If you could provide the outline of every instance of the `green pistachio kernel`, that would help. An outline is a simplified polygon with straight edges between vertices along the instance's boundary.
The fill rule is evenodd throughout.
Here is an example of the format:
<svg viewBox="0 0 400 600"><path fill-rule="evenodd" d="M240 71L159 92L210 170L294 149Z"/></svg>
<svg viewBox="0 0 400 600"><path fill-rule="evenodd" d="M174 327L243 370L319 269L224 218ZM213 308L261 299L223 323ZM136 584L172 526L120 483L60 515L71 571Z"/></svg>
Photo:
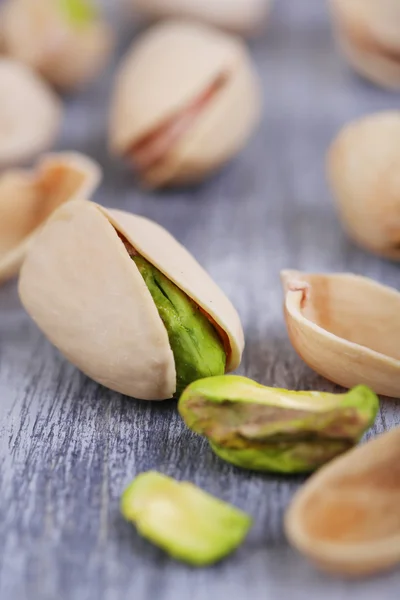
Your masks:
<svg viewBox="0 0 400 600"><path fill-rule="evenodd" d="M61 9L71 23L78 26L86 25L94 21L97 16L97 11L94 3L90 0L59 0Z"/></svg>
<svg viewBox="0 0 400 600"><path fill-rule="evenodd" d="M159 473L151 471L140 475L130 484L123 494L121 501L121 512L125 519L134 524L141 535L162 549L175 559L197 566L205 566L217 562L235 550L244 540L252 524L251 518L244 512L210 495L189 482L180 482Z"/></svg>
<svg viewBox="0 0 400 600"><path fill-rule="evenodd" d="M226 360L226 355L222 341L213 325L195 303L181 290L155 267L140 255L133 255L132 257L146 284L168 333L169 340L174 357L177 376L176 398L192 382L198 379L215 375L221 375L225 372Z"/></svg>
<svg viewBox="0 0 400 600"><path fill-rule="evenodd" d="M313 471L336 456L346 451L356 444L367 429L373 424L380 404L375 393L365 386L358 386L344 394L336 394L316 392L298 392L266 387L244 377L224 376L204 379L191 384L183 393L179 402L179 411L187 426L194 431L207 437L215 453L223 459L237 466L248 469L286 473L296 473Z"/></svg>

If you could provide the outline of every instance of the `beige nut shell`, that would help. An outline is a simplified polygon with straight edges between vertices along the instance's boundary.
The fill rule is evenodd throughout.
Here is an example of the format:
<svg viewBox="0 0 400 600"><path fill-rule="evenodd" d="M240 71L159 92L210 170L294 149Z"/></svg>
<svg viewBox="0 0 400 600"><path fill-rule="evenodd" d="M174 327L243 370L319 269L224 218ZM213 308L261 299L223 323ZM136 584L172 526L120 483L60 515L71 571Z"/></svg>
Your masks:
<svg viewBox="0 0 400 600"><path fill-rule="evenodd" d="M249 35L258 32L264 24L271 6L271 0L155 0L129 0L138 13L151 18L180 17L197 19L219 27L245 35Z"/></svg>
<svg viewBox="0 0 400 600"><path fill-rule="evenodd" d="M25 308L50 340L74 364L96 381L114 390L139 399L160 400L172 397L176 388L176 374L173 354L169 344L168 335L150 293L118 234L126 238L132 246L189 295L212 318L229 342L227 371L239 365L244 344L243 333L238 315L230 302L192 256L162 227L144 218L116 210L106 209L89 202L75 201L61 207L48 222L35 243L24 264L20 279L20 295Z"/></svg>
<svg viewBox="0 0 400 600"><path fill-rule="evenodd" d="M7 167L23 164L50 148L54 144L61 125L62 110L61 103L46 83L27 67L16 61L0 56L0 170Z"/></svg>
<svg viewBox="0 0 400 600"><path fill-rule="evenodd" d="M358 243L372 252L400 261L400 111L388 111L367 116L353 122L343 128L331 145L327 159L328 176L341 219L350 236Z"/></svg>
<svg viewBox="0 0 400 600"><path fill-rule="evenodd" d="M0 14L4 50L10 55L33 68L54 85L63 90L70 90L81 86L95 78L107 62L113 45L113 36L109 26L99 18L88 24L78 25L71 24L58 5L57 0L7 0Z"/></svg>
<svg viewBox="0 0 400 600"><path fill-rule="evenodd" d="M295 271L285 271L281 274L285 296L285 316L289 337L294 348L305 362L318 373L337 384L350 388L360 384L366 384L379 394L400 398L400 348L398 342L400 334L400 293L393 289L377 283L370 279L352 274L308 274Z"/></svg>
<svg viewBox="0 0 400 600"><path fill-rule="evenodd" d="M62 204L73 199L90 197L100 181L100 169L91 159L76 153L61 153L46 155L33 170L9 170L0 175L0 284L18 273L27 252L43 224L53 211Z"/></svg>
<svg viewBox="0 0 400 600"><path fill-rule="evenodd" d="M348 60L359 73L376 84L384 87L396 89L400 87L400 41L399 37L400 17L400 6L397 0L331 0L332 13L337 32L338 42Z"/></svg>
<svg viewBox="0 0 400 600"><path fill-rule="evenodd" d="M138 142L184 111L222 77L224 84L198 116L196 120L169 150L161 163L142 175L144 180L149 186L195 181L217 168L234 155L245 143L259 118L261 101L257 78L254 72L245 46L236 38L202 25L183 21L167 21L152 28L137 41L123 61L116 78L110 125L110 136L111 146L115 153L128 156Z"/></svg>
<svg viewBox="0 0 400 600"><path fill-rule="evenodd" d="M371 575L393 567L400 562L400 531L399 514L400 492L400 427L395 429L339 457L316 473L296 494L285 516L285 529L290 542L322 569L342 575L354 577Z"/></svg>

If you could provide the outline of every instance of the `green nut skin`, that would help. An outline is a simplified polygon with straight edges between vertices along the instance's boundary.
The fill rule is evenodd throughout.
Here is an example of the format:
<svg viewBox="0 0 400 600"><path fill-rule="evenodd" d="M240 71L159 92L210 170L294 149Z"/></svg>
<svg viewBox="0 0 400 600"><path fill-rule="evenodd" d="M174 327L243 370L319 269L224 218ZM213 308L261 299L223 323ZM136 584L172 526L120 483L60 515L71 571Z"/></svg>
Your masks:
<svg viewBox="0 0 400 600"><path fill-rule="evenodd" d="M316 392L298 392L266 387L244 377L226 376L209 378L191 384L181 396L178 407L180 414L188 427L194 431L207 437L214 452L221 458L235 465L246 469L284 473L300 473L311 472L350 448L359 441L365 431L374 423L379 407L379 400L375 393L367 387L360 385L344 394L335 394Z"/></svg>
<svg viewBox="0 0 400 600"><path fill-rule="evenodd" d="M89 24L95 20L97 16L97 11L94 4L91 0L59 0L61 9L71 23L77 26L83 26Z"/></svg>
<svg viewBox="0 0 400 600"><path fill-rule="evenodd" d="M123 493L121 501L121 512L126 520L133 523L141 535L162 549L175 559L197 566L207 566L220 560L235 550L244 540L252 524L251 518L244 512L212 496L188 482L180 482L156 472L149 471L138 476Z"/></svg>
<svg viewBox="0 0 400 600"><path fill-rule="evenodd" d="M175 396L179 397L182 391L192 382L202 378L224 374L226 365L226 354L222 341L213 325L190 298L154 266L141 256L135 255L132 257L142 276L156 305L160 316L166 328L174 357L177 376L177 387Z"/></svg>

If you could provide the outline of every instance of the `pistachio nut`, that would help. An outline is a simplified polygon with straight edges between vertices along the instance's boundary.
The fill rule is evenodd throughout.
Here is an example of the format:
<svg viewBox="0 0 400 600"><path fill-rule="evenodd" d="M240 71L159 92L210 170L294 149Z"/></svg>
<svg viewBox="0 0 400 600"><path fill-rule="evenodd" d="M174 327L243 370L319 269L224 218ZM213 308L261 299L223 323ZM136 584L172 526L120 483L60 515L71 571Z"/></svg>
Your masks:
<svg viewBox="0 0 400 600"><path fill-rule="evenodd" d="M359 244L372 252L400 261L400 180L398 175L400 171L400 111L388 111L363 117L345 126L333 142L329 151L327 165L329 179L342 221L350 236Z"/></svg>
<svg viewBox="0 0 400 600"><path fill-rule="evenodd" d="M92 0L6 0L0 16L3 43L6 53L27 64L60 89L69 90L78 87L95 78L107 61L112 48L113 36L109 27L100 17Z"/></svg>
<svg viewBox="0 0 400 600"><path fill-rule="evenodd" d="M400 427L383 434L337 459L319 471L297 492L286 514L285 529L290 542L322 569L347 576L368 576L390 568L400 563L400 528L399 513L400 491Z"/></svg>
<svg viewBox="0 0 400 600"><path fill-rule="evenodd" d="M400 20L400 6L398 0L331 0L332 15L339 45L348 61L359 74L376 84L387 88L400 89L400 40L399 36Z"/></svg>
<svg viewBox="0 0 400 600"><path fill-rule="evenodd" d="M142 536L161 548L175 559L197 566L206 566L219 561L234 551L243 542L253 522L248 515L235 507L216 498L188 482L180 482L156 472L146 472L136 477L123 494L121 501L121 512L126 520L133 523Z"/></svg>
<svg viewBox="0 0 400 600"><path fill-rule="evenodd" d="M51 147L55 141L61 125L62 111L61 104L50 88L32 71L27 67L11 59L0 57L0 170L10 166L23 164Z"/></svg>
<svg viewBox="0 0 400 600"><path fill-rule="evenodd" d="M129 0L133 7L138 13L146 17L158 19L169 17L180 17L191 18L244 35L251 35L260 31L267 18L272 0L154 0Z"/></svg>
<svg viewBox="0 0 400 600"><path fill-rule="evenodd" d="M34 170L8 170L0 175L0 283L17 274L22 264L27 252L44 222L58 206L73 199L89 197L97 186L100 179L100 170L96 163L87 157L76 153L62 153L58 154L50 154L42 158Z"/></svg>
<svg viewBox="0 0 400 600"><path fill-rule="evenodd" d="M144 34L125 57L117 75L113 101L110 128L111 147L115 153L124 156L134 164L144 184L153 187L197 181L218 168L242 148L260 117L260 93L257 80L246 47L236 38L200 24L177 21L168 21L155 26Z"/></svg>
<svg viewBox="0 0 400 600"><path fill-rule="evenodd" d="M319 374L340 385L349 388L361 383L370 387L377 393L388 396L400 397L400 352L398 342L400 334L400 292L367 278L351 274L307 274L295 271L283 271L282 278L285 296L285 316L289 337L293 346L303 360Z"/></svg>
<svg viewBox="0 0 400 600"><path fill-rule="evenodd" d="M170 398L194 379L235 369L240 362L244 341L240 320L232 304L192 256L165 229L148 219L117 210L106 209L90 202L77 201L68 203L57 210L41 231L26 259L20 275L20 297L27 311L49 339L74 364L96 381L114 390L139 399L158 400Z"/></svg>
<svg viewBox="0 0 400 600"><path fill-rule="evenodd" d="M293 473L312 471L354 445L375 420L379 405L377 396L366 386L358 386L346 394L337 394L314 392L298 392L266 387L246 378L237 376L222 376L209 378L192 383L181 396L178 407L180 414L189 428L207 437L215 453L223 459L237 466L249 469Z"/></svg>

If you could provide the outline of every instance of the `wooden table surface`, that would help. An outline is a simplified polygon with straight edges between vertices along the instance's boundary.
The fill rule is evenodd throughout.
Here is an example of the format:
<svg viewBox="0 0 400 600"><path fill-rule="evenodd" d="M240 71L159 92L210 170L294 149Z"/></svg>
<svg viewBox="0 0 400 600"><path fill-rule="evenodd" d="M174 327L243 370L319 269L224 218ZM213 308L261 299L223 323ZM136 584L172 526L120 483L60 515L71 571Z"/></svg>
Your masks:
<svg viewBox="0 0 400 600"><path fill-rule="evenodd" d="M0 291L0 600L196 600L223 599L278 600L317 599L387 600L399 597L400 571L365 582L345 582L320 574L287 545L282 527L282 514L302 479L259 474L238 470L216 458L203 440L188 432L177 415L174 402L156 403L137 402L102 388L81 374L55 351L25 314L19 303L15 281L4 286ZM342 124L358 115L399 105L399 96L374 88L351 74L335 51L325 2L282 0L274 8L268 32L251 46L265 88L265 115L261 126L245 151L219 175L197 188L159 194L141 192L129 171L117 161L109 160L106 148L106 115L111 85L111 71L88 91L66 100L66 122L60 148L75 148L96 158L104 167L104 182L96 201L152 217L177 236L212 274L239 309L245 327L247 346L240 372L269 385L298 389L334 390L333 386L306 367L290 346L283 320L279 272L283 267L315 271L354 271L399 288L399 267L364 253L347 240L336 218L324 174L324 155L329 141ZM256 523L248 539L238 552L214 568L198 571L176 563L138 536L132 527L121 519L118 506L122 489L136 474L151 468L173 476L190 480L253 514ZM394 401L384 400L373 433L400 423L400 409ZM126 47L127 35L121 33L121 51Z"/></svg>

